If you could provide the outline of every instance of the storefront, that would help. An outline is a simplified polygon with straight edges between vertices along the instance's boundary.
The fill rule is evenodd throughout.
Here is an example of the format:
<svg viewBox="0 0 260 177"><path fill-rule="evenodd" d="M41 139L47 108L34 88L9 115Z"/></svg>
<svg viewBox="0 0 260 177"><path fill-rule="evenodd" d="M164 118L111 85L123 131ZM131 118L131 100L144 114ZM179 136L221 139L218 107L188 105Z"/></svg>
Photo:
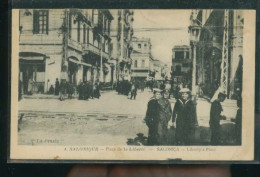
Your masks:
<svg viewBox="0 0 260 177"><path fill-rule="evenodd" d="M19 78L22 84L22 94L44 93L45 81L46 61L46 56L42 54L33 52L22 52L20 53L19 54Z"/></svg>

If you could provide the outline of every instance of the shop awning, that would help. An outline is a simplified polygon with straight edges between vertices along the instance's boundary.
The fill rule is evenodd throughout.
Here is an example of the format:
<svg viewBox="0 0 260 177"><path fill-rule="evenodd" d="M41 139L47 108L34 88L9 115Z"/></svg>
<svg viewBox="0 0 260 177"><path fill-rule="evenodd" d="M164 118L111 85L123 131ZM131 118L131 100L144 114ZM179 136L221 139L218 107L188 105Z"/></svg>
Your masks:
<svg viewBox="0 0 260 177"><path fill-rule="evenodd" d="M81 64L79 61L79 60L73 58L69 58L69 61L77 64Z"/></svg>
<svg viewBox="0 0 260 177"><path fill-rule="evenodd" d="M84 62L82 62L80 63L84 66L90 67L93 66L89 64Z"/></svg>
<svg viewBox="0 0 260 177"><path fill-rule="evenodd" d="M19 60L30 61L42 61L46 59L46 55L38 53L32 52L20 52L19 55Z"/></svg>

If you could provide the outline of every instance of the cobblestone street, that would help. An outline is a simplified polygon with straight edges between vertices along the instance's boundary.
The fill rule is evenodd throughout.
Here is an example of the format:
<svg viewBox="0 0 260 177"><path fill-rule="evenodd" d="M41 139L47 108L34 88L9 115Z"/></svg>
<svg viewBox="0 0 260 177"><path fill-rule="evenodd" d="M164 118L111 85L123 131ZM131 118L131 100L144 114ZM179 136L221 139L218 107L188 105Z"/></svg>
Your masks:
<svg viewBox="0 0 260 177"><path fill-rule="evenodd" d="M19 144L26 145L125 145L135 140L138 133L147 136L148 129L143 121L145 114L148 100L152 97L152 92L146 90L143 92L138 92L137 99L132 101L123 95L119 95L114 91L109 91L103 92L101 98L87 101L79 100L75 99L60 101L54 98L50 99L33 99L25 98L19 102L19 116L23 115L23 117L19 124ZM199 134L198 143L208 144L210 133L208 127L210 104L209 102L200 98L198 100L197 110L199 127ZM223 103L224 113L227 117L227 120L220 122L229 128L223 128L223 133L229 137L228 143L232 145L232 131L233 123L229 120L235 117L237 108L234 102L230 100L228 100ZM171 99L172 106L173 108L175 100Z"/></svg>

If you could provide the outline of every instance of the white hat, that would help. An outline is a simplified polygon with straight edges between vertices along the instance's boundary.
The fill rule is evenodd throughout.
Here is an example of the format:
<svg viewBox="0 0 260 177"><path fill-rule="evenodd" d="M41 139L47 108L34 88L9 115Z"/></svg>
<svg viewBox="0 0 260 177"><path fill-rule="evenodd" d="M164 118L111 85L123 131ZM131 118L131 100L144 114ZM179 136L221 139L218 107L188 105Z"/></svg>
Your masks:
<svg viewBox="0 0 260 177"><path fill-rule="evenodd" d="M154 93L158 92L162 92L162 90L157 88L154 88L153 91Z"/></svg>
<svg viewBox="0 0 260 177"><path fill-rule="evenodd" d="M190 89L186 88L183 88L178 92L182 93L186 93L190 92Z"/></svg>

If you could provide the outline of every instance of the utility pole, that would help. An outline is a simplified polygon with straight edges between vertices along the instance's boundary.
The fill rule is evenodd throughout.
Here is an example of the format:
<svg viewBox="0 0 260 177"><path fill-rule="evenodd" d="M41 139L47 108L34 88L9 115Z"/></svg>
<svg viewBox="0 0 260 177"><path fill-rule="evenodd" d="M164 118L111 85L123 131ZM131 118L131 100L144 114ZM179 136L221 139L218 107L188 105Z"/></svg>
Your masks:
<svg viewBox="0 0 260 177"><path fill-rule="evenodd" d="M224 10L224 25L223 38L222 55L221 72L221 79L220 86L227 95L228 93L228 55L229 43L228 38L229 32L228 27L229 29L229 10Z"/></svg>

